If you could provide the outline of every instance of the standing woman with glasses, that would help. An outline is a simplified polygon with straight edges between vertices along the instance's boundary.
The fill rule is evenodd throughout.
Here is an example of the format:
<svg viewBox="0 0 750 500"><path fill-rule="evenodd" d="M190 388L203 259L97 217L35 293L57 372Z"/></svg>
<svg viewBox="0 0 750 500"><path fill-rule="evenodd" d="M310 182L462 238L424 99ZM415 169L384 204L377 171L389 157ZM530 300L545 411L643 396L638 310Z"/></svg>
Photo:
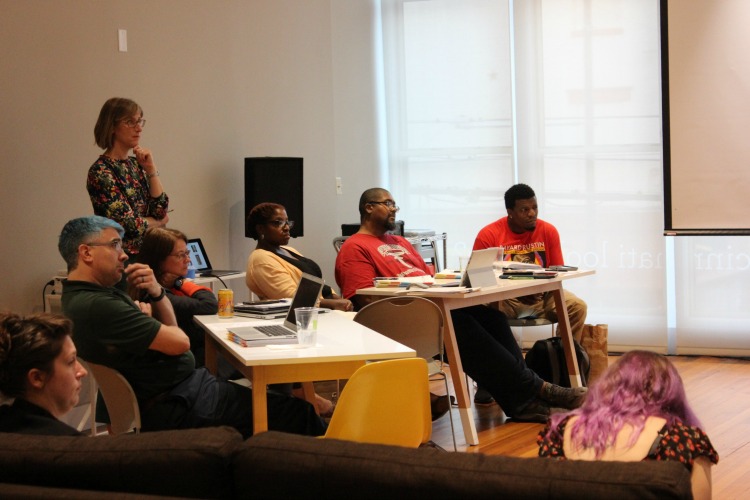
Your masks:
<svg viewBox="0 0 750 500"><path fill-rule="evenodd" d="M195 358L197 368L205 365L205 335L201 327L193 321L193 316L215 314L218 310L218 301L212 290L185 279L190 261L190 254L187 248L187 238L185 234L175 229L167 228L148 228L143 238L138 260L142 264L146 264L153 270L155 278L164 289L173 307L178 325L190 338L190 348Z"/></svg>
<svg viewBox="0 0 750 500"><path fill-rule="evenodd" d="M146 123L141 107L132 100L124 98L111 98L102 106L94 131L96 144L105 151L89 169L87 179L87 188L95 214L117 221L126 230L122 245L130 258L139 253L143 235L149 227L164 227L168 221L168 198L163 188L151 151L140 146L141 134ZM134 156L129 155L131 149Z"/></svg>

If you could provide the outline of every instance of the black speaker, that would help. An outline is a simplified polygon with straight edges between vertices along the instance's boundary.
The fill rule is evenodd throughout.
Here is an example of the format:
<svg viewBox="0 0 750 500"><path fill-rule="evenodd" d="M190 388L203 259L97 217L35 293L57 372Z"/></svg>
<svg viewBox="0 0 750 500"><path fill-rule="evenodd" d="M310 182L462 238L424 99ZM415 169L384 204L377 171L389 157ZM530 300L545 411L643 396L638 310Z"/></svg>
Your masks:
<svg viewBox="0 0 750 500"><path fill-rule="evenodd" d="M258 204L265 202L271 202L283 205L286 209L289 220L296 222L291 231L291 237L304 236L303 201L303 159L288 157L255 157L253 158L245 158L245 170L244 174L245 186L245 237L250 237L247 217L251 209Z"/></svg>

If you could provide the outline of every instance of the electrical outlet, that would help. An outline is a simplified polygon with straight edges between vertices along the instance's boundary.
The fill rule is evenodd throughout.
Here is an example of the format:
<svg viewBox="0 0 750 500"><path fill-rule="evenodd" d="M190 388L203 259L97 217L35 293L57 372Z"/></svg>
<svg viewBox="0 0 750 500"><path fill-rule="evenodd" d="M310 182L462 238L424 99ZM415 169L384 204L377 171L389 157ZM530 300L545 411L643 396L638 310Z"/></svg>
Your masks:
<svg viewBox="0 0 750 500"><path fill-rule="evenodd" d="M342 188L342 181L341 177L337 177L335 178L336 184L336 193L337 195L341 195L343 193Z"/></svg>

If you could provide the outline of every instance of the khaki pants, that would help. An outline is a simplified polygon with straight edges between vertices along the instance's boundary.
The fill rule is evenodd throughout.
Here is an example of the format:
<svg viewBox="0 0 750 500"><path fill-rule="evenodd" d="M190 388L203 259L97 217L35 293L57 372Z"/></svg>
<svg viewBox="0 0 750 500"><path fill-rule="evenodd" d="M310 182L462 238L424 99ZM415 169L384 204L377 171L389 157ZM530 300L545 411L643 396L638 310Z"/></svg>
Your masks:
<svg viewBox="0 0 750 500"><path fill-rule="evenodd" d="M502 312L509 318L514 318L532 316L539 318L544 318L554 322L558 321L557 313L555 307L553 296L551 292L545 292L542 299L532 304L525 304L517 299L507 299L498 303L498 308ZM580 343L582 339L583 329L587 314L587 304L570 291L563 290L565 302L569 318L569 321L573 338Z"/></svg>

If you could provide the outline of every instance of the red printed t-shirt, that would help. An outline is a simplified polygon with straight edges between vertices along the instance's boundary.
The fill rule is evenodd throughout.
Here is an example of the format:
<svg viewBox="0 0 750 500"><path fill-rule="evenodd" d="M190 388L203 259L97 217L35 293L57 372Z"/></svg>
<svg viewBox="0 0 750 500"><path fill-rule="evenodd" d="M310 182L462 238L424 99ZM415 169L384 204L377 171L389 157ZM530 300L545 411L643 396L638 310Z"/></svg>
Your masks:
<svg viewBox="0 0 750 500"><path fill-rule="evenodd" d="M335 278L343 297L348 299L354 295L358 289L372 287L374 277L405 277L430 275L422 257L415 251L413 246L403 237L387 234L380 237L358 233L348 238L344 243L337 257L335 267Z"/></svg>
<svg viewBox="0 0 750 500"><path fill-rule="evenodd" d="M473 250L504 246L504 260L538 264L543 267L564 264L560 242L559 233L553 225L537 219L536 227L533 232L516 233L511 230L506 216L482 228L476 237Z"/></svg>

